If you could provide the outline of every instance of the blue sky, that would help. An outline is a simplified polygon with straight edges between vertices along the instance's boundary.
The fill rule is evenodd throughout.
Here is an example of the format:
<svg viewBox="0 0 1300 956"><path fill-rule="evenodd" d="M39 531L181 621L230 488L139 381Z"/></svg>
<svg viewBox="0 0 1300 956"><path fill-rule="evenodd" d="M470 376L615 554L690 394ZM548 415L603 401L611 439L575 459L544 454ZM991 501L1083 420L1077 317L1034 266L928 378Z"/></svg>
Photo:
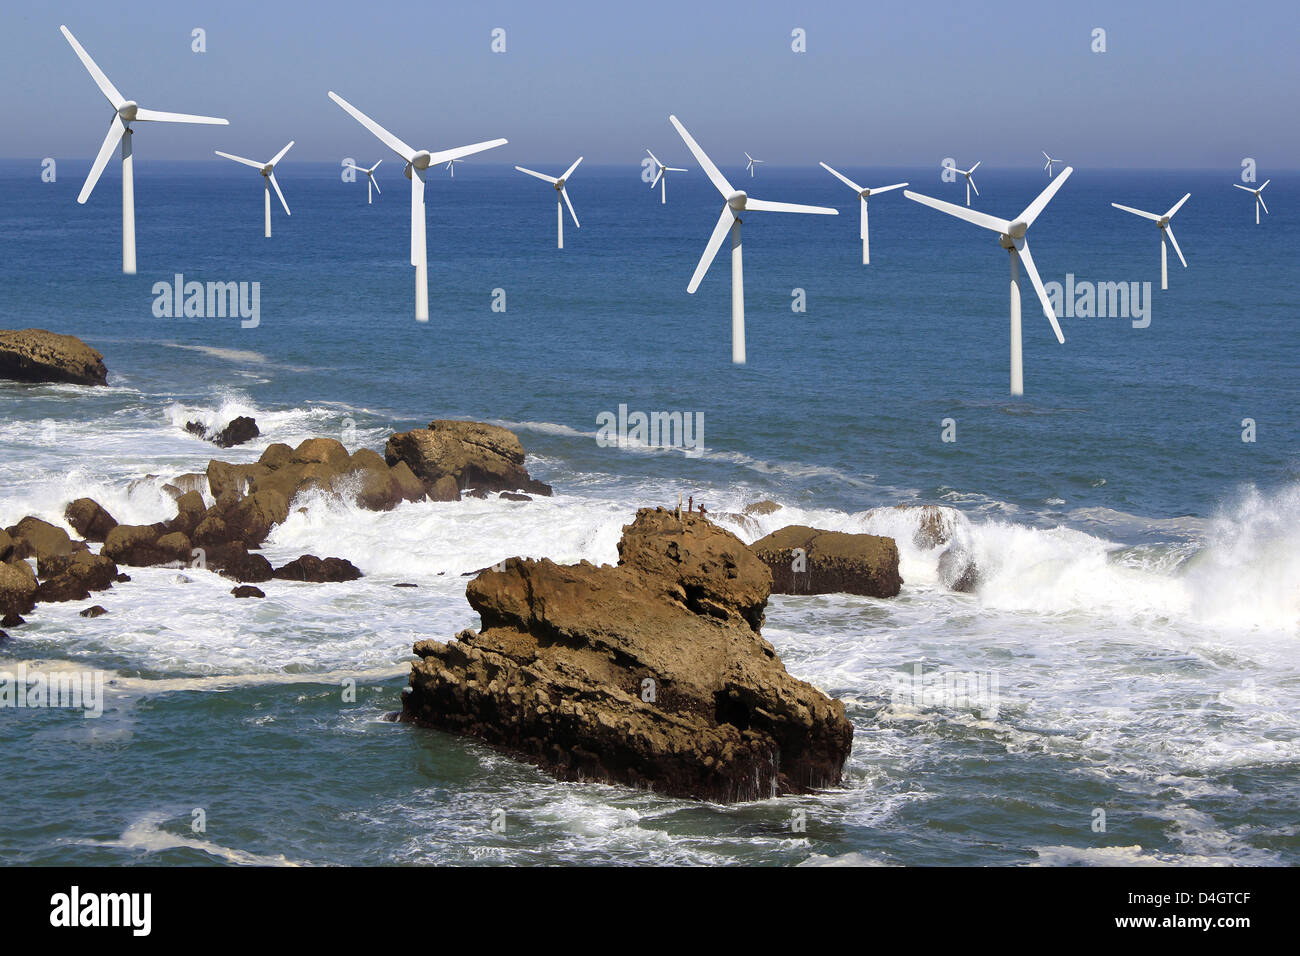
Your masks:
<svg viewBox="0 0 1300 956"><path fill-rule="evenodd" d="M230 129L173 126L149 139L147 159L212 158L213 147L264 159L295 138L294 160L336 161L343 155L389 159L387 152L325 96L331 87L416 147L439 148L503 136L511 140L507 161L565 164L581 152L593 163L636 163L647 145L666 160L693 166L666 118L675 111L707 149L727 159L745 149L773 164L920 165L948 158L994 166L1033 166L1041 148L1082 167L1236 167L1248 155L1268 169L1300 168L1300 127L1295 122L1300 76L1300 4L1275 2L1240 5L1165 2L992 4L835 2L491 3L246 2L188 3L137 0L122 6L79 0L21 7L6 15L0 77L11 96L4 157L92 157L108 125L109 108L57 29L65 22L124 94L151 108L227 116ZM207 53L190 51L192 28L206 29ZM507 52L492 54L490 31L505 28ZM1091 32L1106 29L1107 53L1091 53ZM807 53L791 52L792 29L806 30Z"/></svg>

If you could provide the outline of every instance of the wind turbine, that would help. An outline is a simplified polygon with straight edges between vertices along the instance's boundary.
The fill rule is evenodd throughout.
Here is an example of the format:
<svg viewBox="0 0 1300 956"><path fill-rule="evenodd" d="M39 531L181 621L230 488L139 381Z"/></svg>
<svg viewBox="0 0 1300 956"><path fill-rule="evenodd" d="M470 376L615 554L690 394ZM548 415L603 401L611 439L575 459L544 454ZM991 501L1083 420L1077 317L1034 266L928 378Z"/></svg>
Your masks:
<svg viewBox="0 0 1300 956"><path fill-rule="evenodd" d="M744 153L748 161L747 170L753 179L755 171L755 165L762 164L766 161L755 159L746 152Z"/></svg>
<svg viewBox="0 0 1300 956"><path fill-rule="evenodd" d="M60 30L115 112L107 134L95 158L77 201L81 205L87 201L106 165L115 146L121 140L122 186L122 257L124 274L136 274L136 262L133 172L132 123L144 121L217 125L228 125L227 119L141 109L135 101L125 99L67 28L61 24Z"/></svg>
<svg viewBox="0 0 1300 956"><path fill-rule="evenodd" d="M1167 290L1167 251L1166 236L1174 248L1185 269L1187 264L1172 232L1170 221L1173 216L1190 197L1188 192L1171 208L1162 216L1143 211L1116 203L1110 204L1115 208L1126 211L1144 218L1157 222L1161 233L1161 290Z"/></svg>
<svg viewBox="0 0 1300 956"><path fill-rule="evenodd" d="M503 138L435 152L426 149L416 150L401 140L332 91L328 91L328 96L382 142L386 144L406 162L405 174L412 182L411 203L411 264L416 268L415 289L415 316L417 321L428 321L427 251L424 188L427 170L430 166L477 153L506 144L507 140Z"/></svg>
<svg viewBox="0 0 1300 956"><path fill-rule="evenodd" d="M1272 179L1270 179L1257 188L1253 189L1249 187L1233 183L1235 187L1250 192L1254 195L1256 202L1255 214L1256 224L1260 224L1259 210L1262 205L1265 213L1268 214L1268 210L1262 199L1262 192Z"/></svg>
<svg viewBox="0 0 1300 956"><path fill-rule="evenodd" d="M670 120L708 177L725 199L722 211L687 288L688 293L694 294L717 254L727 233L731 232L732 252L732 360L736 365L746 363L741 229L742 215L748 211L767 211L835 215L839 212L832 208L750 199L744 191L735 190L675 116L670 114Z"/></svg>
<svg viewBox="0 0 1300 956"><path fill-rule="evenodd" d="M1064 343L1064 337L1028 247L1025 233L1074 170L1067 166L1021 213L1014 221L1001 220L992 216L906 190L904 195L913 200L998 233L1001 246L1009 252L1010 260L1010 393L1016 396L1023 395L1023 370L1019 273L1019 264L1023 263L1046 316L1059 343Z"/></svg>
<svg viewBox="0 0 1300 956"><path fill-rule="evenodd" d="M274 174L274 168L295 143L291 140L276 156L266 163L261 163L245 158L226 153L219 150L214 151L217 155L259 170L264 179L265 238L271 238L271 212L270 191L273 186L288 216L291 214Z"/></svg>
<svg viewBox="0 0 1300 956"><path fill-rule="evenodd" d="M1064 162L1053 158L1044 151L1042 151L1044 156L1047 161L1044 168L1048 172L1049 180L1052 176L1052 166L1055 164Z"/></svg>
<svg viewBox="0 0 1300 956"><path fill-rule="evenodd" d="M568 179L574 172L583 160L581 155L560 178L556 178L518 166L514 169L551 184L557 193L557 248L563 249L563 209L567 205L576 227L581 228L565 187Z"/></svg>
<svg viewBox="0 0 1300 956"><path fill-rule="evenodd" d="M668 167L658 160L654 153L647 148L646 152L654 162L657 168L656 176L650 185L652 191L656 185L661 185L661 204L666 204L666 173L672 171L688 171L683 168Z"/></svg>
<svg viewBox="0 0 1300 956"><path fill-rule="evenodd" d="M983 161L979 161L968 170L962 171L954 165L953 167L954 171L963 175L966 181L966 206L970 207L971 189L974 188L976 196L979 196L979 192L973 181L973 173Z"/></svg>
<svg viewBox="0 0 1300 956"><path fill-rule="evenodd" d="M454 178L454 165L458 162L464 162L460 159L449 159L446 163L444 168L449 172L450 178Z"/></svg>
<svg viewBox="0 0 1300 956"><path fill-rule="evenodd" d="M378 186L373 174L377 167L382 163L382 159L368 169L357 166L352 163L345 163L346 167L366 174L368 181L368 204L372 204L374 192L382 193Z"/></svg>
<svg viewBox="0 0 1300 956"><path fill-rule="evenodd" d="M863 264L869 264L868 199L871 195L909 186L907 182L888 186L872 188L862 187L826 164L821 162L821 166L846 185L857 193L860 199L860 234L863 245Z"/></svg>

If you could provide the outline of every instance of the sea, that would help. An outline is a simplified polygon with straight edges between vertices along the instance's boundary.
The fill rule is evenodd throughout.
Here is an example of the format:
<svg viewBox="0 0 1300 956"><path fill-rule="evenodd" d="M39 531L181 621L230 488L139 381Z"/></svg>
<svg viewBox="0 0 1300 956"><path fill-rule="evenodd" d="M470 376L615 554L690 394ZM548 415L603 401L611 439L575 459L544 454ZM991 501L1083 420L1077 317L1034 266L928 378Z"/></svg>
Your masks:
<svg viewBox="0 0 1300 956"><path fill-rule="evenodd" d="M75 202L88 162L65 161L47 183L39 159L0 161L0 326L73 333L104 353L109 387L0 383L0 526L32 514L59 524L68 501L90 495L126 524L164 520L174 512L162 485L215 459L253 462L268 444L324 436L382 451L387 435L445 417L493 422L515 431L554 498L407 504L378 514L317 494L300 497L265 546L275 563L306 553L350 559L365 577L347 584L266 583L266 600L234 600L230 581L202 569L128 568L132 580L78 603L40 605L0 648L0 672L102 674L103 715L68 708L0 707L0 855L8 864L137 865L611 864L896 865L1296 865L1300 859L1300 339L1296 311L1297 177L1274 171L1260 226L1235 170L1076 170L1027 234L1045 283L1133 283L1145 315L1064 316L1059 345L1023 276L1025 395L1009 395L1008 258L994 234L889 192L870 201L871 265L862 265L857 198L815 163L822 159L864 185L897 184L960 205L966 196L935 167L873 169L833 155L797 167L722 165L731 182L760 199L836 206L839 217L746 213L743 228L748 364L731 363L730 268L726 246L694 296L685 290L723 201L698 168L670 175L665 205L636 163L580 166L567 185L579 220L556 249L555 192L507 164L559 174L568 165L497 151L427 176L430 321L414 321L408 187L397 159L382 156L374 202L334 164L286 159L276 171L292 216L272 200L273 238L264 239L261 179L230 162L153 162L136 142L137 276L121 274L119 168L112 162L87 205ZM791 673L843 701L856 732L841 788L723 806L597 783L564 783L475 741L385 720L400 707L415 643L480 624L465 598L466 574L510 555L613 564L621 529L641 507L674 506L688 496L746 542L791 523L895 537L905 584L897 598L773 595L763 631ZM704 426L697 449L597 442L599 417L620 410L695 415ZM154 305L176 281L258 283L258 318L170 316ZM980 167L972 207L1011 220L1048 184L1044 170ZM954 536L981 570L975 592L949 591L913 504L946 506ZM1187 267L1169 250L1169 290L1161 291L1157 224L1111 208L1112 201L1160 213L1191 192L1172 224ZM262 437L225 451L186 432L187 421L216 425L251 414ZM767 498L782 509L744 520L745 505ZM664 130L661 158L687 156Z"/></svg>

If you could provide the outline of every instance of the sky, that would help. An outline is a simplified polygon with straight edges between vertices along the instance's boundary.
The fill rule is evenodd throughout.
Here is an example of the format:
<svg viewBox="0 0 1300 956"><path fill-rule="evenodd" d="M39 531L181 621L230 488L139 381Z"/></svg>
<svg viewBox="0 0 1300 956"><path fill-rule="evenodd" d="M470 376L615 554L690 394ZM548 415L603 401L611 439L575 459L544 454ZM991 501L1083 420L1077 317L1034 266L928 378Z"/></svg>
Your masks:
<svg viewBox="0 0 1300 956"><path fill-rule="evenodd" d="M64 22L123 94L147 108L225 116L230 128L172 126L149 138L149 159L213 159L212 148L265 159L294 138L294 159L337 162L340 156L387 158L389 152L325 96L331 88L414 146L433 150L499 137L511 141L511 161L566 165L582 153L589 163L637 163L648 146L667 162L693 166L666 118L675 112L709 151L729 158L746 150L772 164L923 165L953 159L1006 167L1041 165L1040 149L1078 166L1132 168L1231 168L1250 156L1264 169L1300 168L1300 55L1300 4L1278 0L1247 5L1203 2L965 3L799 2L441 2L206 2L73 0L11 7L4 15L0 78L9 94L10 119L0 140L0 157L90 158L99 147L112 113L57 28ZM192 51L193 29L205 30L206 53ZM505 30L505 53L492 52L492 30ZM1092 52L1096 28L1105 30L1106 52ZM795 29L804 31L806 52L793 51Z"/></svg>

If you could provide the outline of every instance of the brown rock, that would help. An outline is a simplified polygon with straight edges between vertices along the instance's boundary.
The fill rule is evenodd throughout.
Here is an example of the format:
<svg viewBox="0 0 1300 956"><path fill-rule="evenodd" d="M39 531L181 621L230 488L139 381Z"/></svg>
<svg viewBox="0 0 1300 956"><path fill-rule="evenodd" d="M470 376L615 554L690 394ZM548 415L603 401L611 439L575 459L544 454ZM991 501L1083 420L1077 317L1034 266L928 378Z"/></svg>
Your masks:
<svg viewBox="0 0 1300 956"><path fill-rule="evenodd" d="M91 591L102 591L111 588L119 573L116 565L109 557L84 551L71 554L41 559L38 564L38 576L41 580L34 599L38 602L61 602L88 598Z"/></svg>
<svg viewBox="0 0 1300 956"><path fill-rule="evenodd" d="M237 598L265 598L265 594L261 589L251 585L240 585L231 589L231 594Z"/></svg>
<svg viewBox="0 0 1300 956"><path fill-rule="evenodd" d="M0 529L0 561L7 561L13 553L14 547L14 542L12 538L5 529Z"/></svg>
<svg viewBox="0 0 1300 956"><path fill-rule="evenodd" d="M294 450L288 445L284 443L273 443L266 448L258 459L258 463L272 470L276 469L288 463L293 456Z"/></svg>
<svg viewBox="0 0 1300 956"><path fill-rule="evenodd" d="M52 382L99 386L106 385L107 373L102 354L74 336L58 334L38 329L0 330L0 378L26 382Z"/></svg>
<svg viewBox="0 0 1300 956"><path fill-rule="evenodd" d="M229 537L243 541L246 546L252 548L260 547L272 528L286 519L288 515L288 502L282 494L273 490L260 490L240 500L227 510L224 517Z"/></svg>
<svg viewBox="0 0 1300 956"><path fill-rule="evenodd" d="M241 464L232 464L213 459L209 462L206 475L210 492L215 499L219 499L229 492L241 497L248 493L253 482L270 474L270 469L260 464L245 465Z"/></svg>
<svg viewBox="0 0 1300 956"><path fill-rule="evenodd" d="M874 535L825 531L797 525L783 528L753 543L750 548L771 570L774 593L797 594L847 593L878 597L894 597L901 591L902 580L898 571L898 549L893 539Z"/></svg>
<svg viewBox="0 0 1300 956"><path fill-rule="evenodd" d="M159 538L163 535L163 529L156 525L125 525L119 524L110 531L101 550L101 554L120 564L139 566L150 566L163 563L168 560L156 546Z"/></svg>
<svg viewBox="0 0 1300 956"><path fill-rule="evenodd" d="M322 583L334 583L354 580L362 577L362 573L350 562L345 559L334 557L321 558L308 554L300 557L274 570L273 577L278 579Z"/></svg>
<svg viewBox="0 0 1300 956"><path fill-rule="evenodd" d="M258 583L270 580L273 576L273 567L267 558L260 554L248 552L241 543L236 542L222 550L213 558L209 557L209 566L218 568L223 576L242 582L251 582Z"/></svg>
<svg viewBox="0 0 1300 956"><path fill-rule="evenodd" d="M482 632L463 631L454 642L420 641L401 719L477 737L565 779L612 781L674 795L722 801L750 800L838 785L853 735L842 704L790 675L759 632L771 577L764 565L734 536L695 514L678 518L668 511L643 509L624 531L618 567L510 559L502 571L486 571L468 585L467 598L483 620Z"/></svg>
<svg viewBox="0 0 1300 956"><path fill-rule="evenodd" d="M350 456L343 444L336 439L319 437L304 440L294 451L290 461L305 464L314 463L328 465L331 473L336 473L347 468Z"/></svg>
<svg viewBox="0 0 1300 956"><path fill-rule="evenodd" d="M107 609L99 605L95 605L79 612L79 616L87 618L95 618L108 613Z"/></svg>
<svg viewBox="0 0 1300 956"><path fill-rule="evenodd" d="M184 492L176 501L177 507L177 514L169 523L169 527L188 536L193 534L200 523L205 519L207 509L202 495L195 491Z"/></svg>
<svg viewBox="0 0 1300 956"><path fill-rule="evenodd" d="M246 416L240 416L235 418L216 434L210 440L219 447L226 448L233 447L247 442L260 435L260 429L253 418Z"/></svg>
<svg viewBox="0 0 1300 956"><path fill-rule="evenodd" d="M6 530L13 540L13 555L21 558L32 557L40 558L69 553L78 549L64 530L39 518L28 516Z"/></svg>
<svg viewBox="0 0 1300 956"><path fill-rule="evenodd" d="M392 435L386 444L385 459L392 466L403 460L430 491L434 500L452 500L444 490L438 498L431 493L443 478L451 478L458 490L473 488L487 492L522 491L533 494L551 495L550 486L531 478L524 466L525 453L517 437L509 430L484 423L442 420L435 420L426 428Z"/></svg>
<svg viewBox="0 0 1300 956"><path fill-rule="evenodd" d="M76 532L88 541L103 542L108 534L118 523L115 518L93 499L83 497L70 502L65 509L64 518Z"/></svg>
<svg viewBox="0 0 1300 956"><path fill-rule="evenodd" d="M0 612L5 615L4 626L14 626L22 621L20 616L31 611L35 604L35 596L39 586L36 575L26 561L14 559L8 562L0 563Z"/></svg>
<svg viewBox="0 0 1300 956"><path fill-rule="evenodd" d="M747 505L743 510L744 514L749 515L767 515L781 509L782 505L770 500L761 500Z"/></svg>
<svg viewBox="0 0 1300 956"><path fill-rule="evenodd" d="M224 518L218 513L214 513L214 509L210 509L194 529L192 536L193 543L199 546L204 547L221 544L229 540L229 536Z"/></svg>
<svg viewBox="0 0 1300 956"><path fill-rule="evenodd" d="M428 492L429 500L437 502L457 501L461 500L461 494L455 478L448 475L444 475L432 484Z"/></svg>

